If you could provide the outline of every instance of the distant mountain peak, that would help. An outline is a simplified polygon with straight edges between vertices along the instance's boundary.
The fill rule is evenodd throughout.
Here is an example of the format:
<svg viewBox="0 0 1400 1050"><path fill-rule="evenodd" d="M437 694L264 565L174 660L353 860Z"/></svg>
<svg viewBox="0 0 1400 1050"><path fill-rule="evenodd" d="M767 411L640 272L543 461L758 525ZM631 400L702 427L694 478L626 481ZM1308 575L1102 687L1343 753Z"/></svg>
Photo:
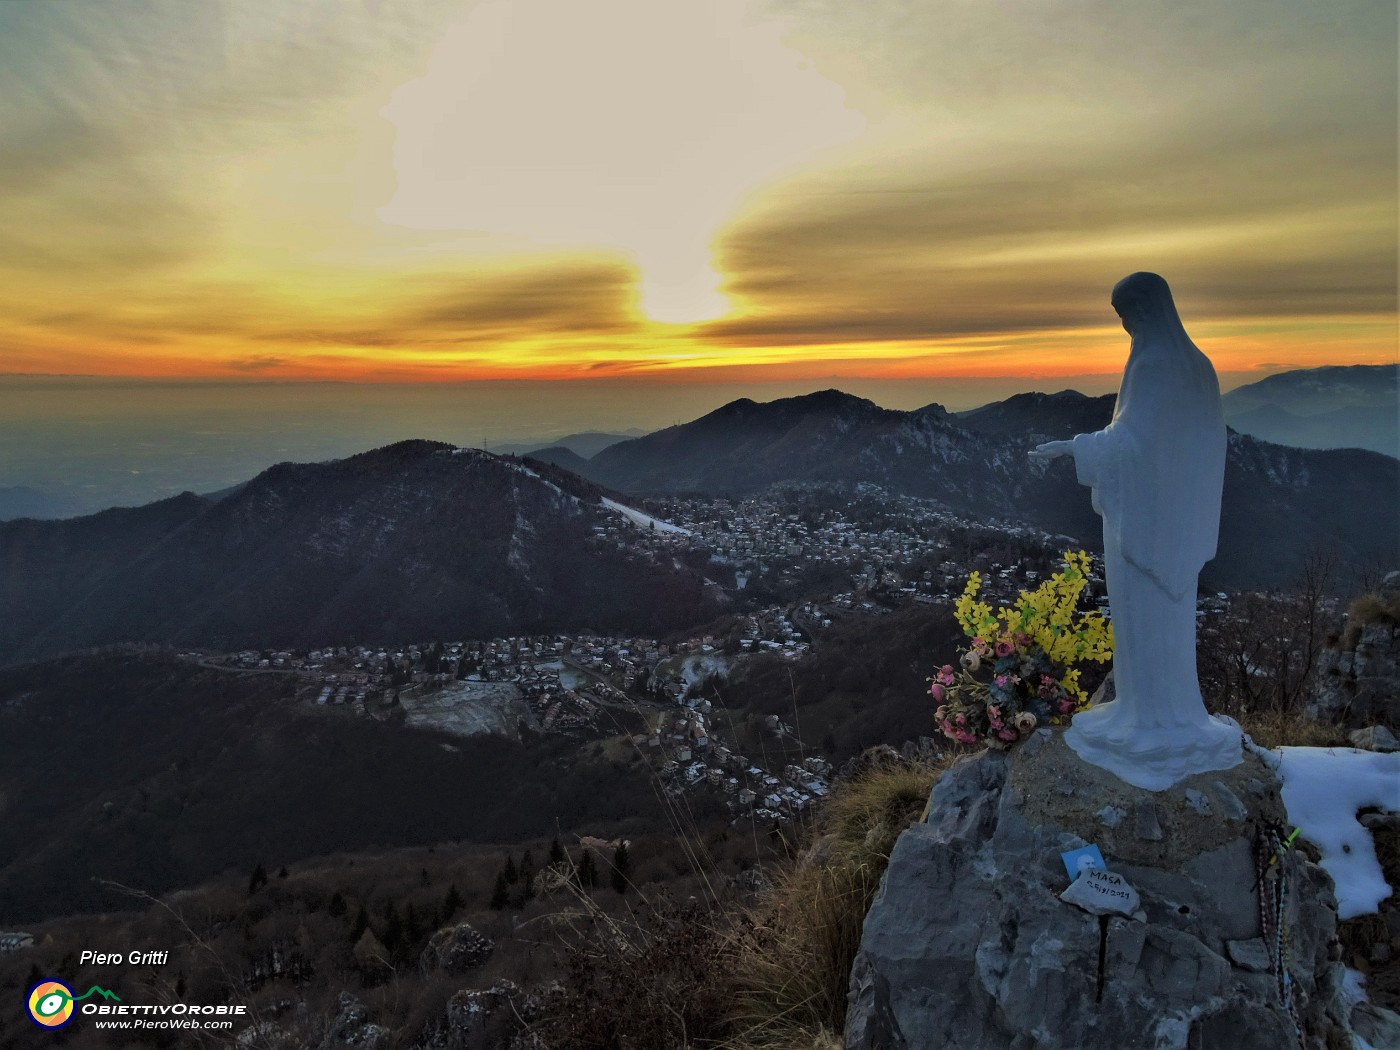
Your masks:
<svg viewBox="0 0 1400 1050"><path fill-rule="evenodd" d="M819 391L786 399L781 399L774 404L780 404L784 401L818 407L875 406L874 402L856 395L850 394L835 388L829 388Z"/></svg>
<svg viewBox="0 0 1400 1050"><path fill-rule="evenodd" d="M1237 429L1272 442L1298 447L1319 448L1363 448L1400 458L1400 364L1329 366L1278 373L1232 390L1222 397L1227 421Z"/></svg>

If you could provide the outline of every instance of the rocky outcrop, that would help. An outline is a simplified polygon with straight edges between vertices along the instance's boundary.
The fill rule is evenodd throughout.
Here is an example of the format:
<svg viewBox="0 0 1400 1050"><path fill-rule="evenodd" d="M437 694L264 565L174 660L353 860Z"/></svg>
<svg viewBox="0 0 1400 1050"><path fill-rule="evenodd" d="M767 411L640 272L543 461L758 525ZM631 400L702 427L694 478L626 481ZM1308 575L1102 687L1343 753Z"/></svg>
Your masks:
<svg viewBox="0 0 1400 1050"><path fill-rule="evenodd" d="M1315 692L1306 712L1314 719L1338 724L1349 730L1376 725L1400 726L1400 625L1389 614L1348 630L1352 643L1324 649L1318 657ZM1375 597L1379 607L1392 611L1400 604L1400 572L1390 572Z"/></svg>
<svg viewBox="0 0 1400 1050"><path fill-rule="evenodd" d="M432 935L420 958L420 970L426 974L436 969L454 975L460 975L485 963L494 950L494 943L467 923L441 928Z"/></svg>
<svg viewBox="0 0 1400 1050"><path fill-rule="evenodd" d="M1260 881L1258 834L1286 821L1275 774L1251 754L1229 771L1199 774L1159 793L1138 789L1079 759L1056 733L1044 728L1014 752L985 754L960 762L935 785L927 818L901 835L866 923L850 981L847 1050L1179 1050L1200 1046L1253 1050L1350 1046L1340 964L1333 959L1336 909L1330 878L1294 849ZM1059 898L1071 883L1060 854L1094 843L1110 868L1139 895L1131 915L1095 915ZM1274 912L1280 870L1285 937L1276 941L1260 920ZM1275 971L1282 948L1288 981Z"/></svg>
<svg viewBox="0 0 1400 1050"><path fill-rule="evenodd" d="M380 1050L390 1043L390 1034L388 1029L368 1021L368 1010L358 998L348 991L342 991L338 1001L338 1012L322 1045L327 1050L343 1047L358 1047L364 1050Z"/></svg>
<svg viewBox="0 0 1400 1050"><path fill-rule="evenodd" d="M1362 627L1354 649L1327 648L1319 655L1315 696L1308 708L1308 714L1315 719L1337 723L1349 728L1385 723L1400 724L1400 626L1385 622L1378 622Z"/></svg>

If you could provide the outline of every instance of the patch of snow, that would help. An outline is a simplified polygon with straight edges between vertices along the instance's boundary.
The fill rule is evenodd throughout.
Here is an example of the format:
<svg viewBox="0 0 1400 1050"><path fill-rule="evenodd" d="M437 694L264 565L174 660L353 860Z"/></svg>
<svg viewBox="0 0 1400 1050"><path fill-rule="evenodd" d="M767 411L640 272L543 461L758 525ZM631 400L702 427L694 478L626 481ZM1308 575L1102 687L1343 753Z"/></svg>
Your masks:
<svg viewBox="0 0 1400 1050"><path fill-rule="evenodd" d="M643 528L655 527L657 532L686 535L690 535L689 530L680 527L653 517L605 497L600 500L602 506L619 514L636 526Z"/></svg>
<svg viewBox="0 0 1400 1050"><path fill-rule="evenodd" d="M466 681L453 683L441 690L420 695L409 694L402 697L401 704L407 725L411 727L437 730L464 737L486 734L494 734L518 740L518 723L520 719L532 720L518 688L511 683L470 683Z"/></svg>
<svg viewBox="0 0 1400 1050"><path fill-rule="evenodd" d="M722 655L690 655L681 661L678 673L684 681L687 690L700 681L712 675L716 675L727 678L730 670L730 661Z"/></svg>
<svg viewBox="0 0 1400 1050"><path fill-rule="evenodd" d="M1282 797L1291 822L1321 851L1321 866L1331 875L1336 885L1339 918L1347 919L1376 911L1380 901L1390 896L1393 890L1385 881L1370 834L1356 819L1358 811L1371 806L1390 813L1400 809L1400 753L1384 754L1349 748L1280 747L1279 773L1283 782Z"/></svg>
<svg viewBox="0 0 1400 1050"><path fill-rule="evenodd" d="M1341 991L1344 999L1349 1007L1367 1001L1367 995L1365 990L1366 976L1359 971L1349 968L1345 968Z"/></svg>

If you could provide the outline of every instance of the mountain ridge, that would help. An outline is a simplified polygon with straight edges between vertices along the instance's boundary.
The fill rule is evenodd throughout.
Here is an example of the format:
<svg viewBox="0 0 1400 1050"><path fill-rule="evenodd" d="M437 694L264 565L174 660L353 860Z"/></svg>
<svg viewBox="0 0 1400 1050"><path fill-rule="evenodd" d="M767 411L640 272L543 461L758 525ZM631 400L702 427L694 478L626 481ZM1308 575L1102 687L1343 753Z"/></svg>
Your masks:
<svg viewBox="0 0 1400 1050"><path fill-rule="evenodd" d="M1036 444L1101 429L1111 420L1115 396L1090 397L1074 391L1024 393L957 415L926 409L903 411L880 408L865 400L826 392L762 404L740 399L695 420L605 450L584 464L582 473L600 483L638 496L692 492L738 497L781 483L872 483L904 495L936 500L957 512L1022 521L1093 547L1101 545L1101 524L1069 461L1036 462L1026 455ZM1393 529L1355 510L1400 491L1400 461L1373 451L1355 449L1315 450L1289 448L1232 432L1228 454L1220 553L1204 575L1217 586L1281 586L1309 550L1331 549L1350 566L1400 561L1400 547Z"/></svg>
<svg viewBox="0 0 1400 1050"><path fill-rule="evenodd" d="M675 626L704 618L710 610L702 577L632 550L606 549L594 542L594 526L620 520L600 503L596 485L551 467L415 439L324 464L276 464L220 500L187 493L140 508L119 509L61 522L20 521L0 524L0 659L28 659L76 648L129 640L228 648L342 643L357 639L405 640L426 636L490 636L563 626L615 627L657 622Z"/></svg>
<svg viewBox="0 0 1400 1050"><path fill-rule="evenodd" d="M1223 396L1227 422L1238 430L1275 443L1307 448L1363 448L1400 458L1400 365L1331 366L1282 372L1233 390Z"/></svg>

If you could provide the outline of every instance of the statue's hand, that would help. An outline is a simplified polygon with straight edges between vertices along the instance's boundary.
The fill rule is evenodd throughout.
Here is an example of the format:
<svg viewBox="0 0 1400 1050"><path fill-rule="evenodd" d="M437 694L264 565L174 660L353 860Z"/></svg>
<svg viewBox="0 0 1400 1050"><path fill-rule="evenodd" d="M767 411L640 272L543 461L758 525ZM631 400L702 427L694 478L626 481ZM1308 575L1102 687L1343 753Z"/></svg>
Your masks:
<svg viewBox="0 0 1400 1050"><path fill-rule="evenodd" d="M1059 440L1042 443L1028 453L1031 458L1047 461L1066 455L1072 455L1073 446L1071 441Z"/></svg>

